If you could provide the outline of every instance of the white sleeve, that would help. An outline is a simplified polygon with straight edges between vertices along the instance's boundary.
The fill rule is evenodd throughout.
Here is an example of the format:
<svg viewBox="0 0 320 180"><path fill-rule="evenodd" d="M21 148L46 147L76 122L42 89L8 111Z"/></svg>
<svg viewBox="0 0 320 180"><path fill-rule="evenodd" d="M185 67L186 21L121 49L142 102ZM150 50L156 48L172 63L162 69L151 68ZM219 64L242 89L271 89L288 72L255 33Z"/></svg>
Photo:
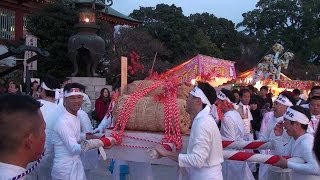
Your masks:
<svg viewBox="0 0 320 180"><path fill-rule="evenodd" d="M224 117L221 123L221 135L223 140L235 140L237 139L236 134L236 130L234 129L238 127L237 126L232 119L228 116Z"/></svg>
<svg viewBox="0 0 320 180"><path fill-rule="evenodd" d="M290 150L292 147L292 139L290 139L289 143L284 143L284 140L282 136L276 136L276 137L271 139L272 146L274 147L275 155L287 156L290 155Z"/></svg>
<svg viewBox="0 0 320 180"><path fill-rule="evenodd" d="M292 170L301 174L314 175L320 175L320 168L312 149L312 146L313 142L307 141L303 141L298 148L301 148L299 155L306 161L304 164L291 161L288 162L288 168L292 169Z"/></svg>
<svg viewBox="0 0 320 180"><path fill-rule="evenodd" d="M302 174L313 175L320 175L320 168L315 156L314 155L312 152L308 152L301 154L303 159L307 162L303 164L301 163L297 163L292 161L288 161L288 168L292 169L294 171Z"/></svg>
<svg viewBox="0 0 320 180"><path fill-rule="evenodd" d="M89 113L91 113L92 109L92 106L91 101L88 95L86 94L84 94L83 101L83 103L81 107L82 108L84 112Z"/></svg>
<svg viewBox="0 0 320 180"><path fill-rule="evenodd" d="M85 133L90 132L94 129L93 128L89 117L88 114L81 110L80 110L78 114L78 116L80 120L80 122L81 132Z"/></svg>
<svg viewBox="0 0 320 180"><path fill-rule="evenodd" d="M103 120L101 122L98 127L99 128L106 129L106 128L111 126L112 120L112 116L107 116L109 117L105 116L104 116Z"/></svg>
<svg viewBox="0 0 320 180"><path fill-rule="evenodd" d="M58 135L63 143L72 155L80 155L81 153L81 147L79 143L78 145L77 139L73 130L68 127L69 126L62 122L65 122L63 121L59 121L57 124L56 128L55 126L55 131Z"/></svg>
<svg viewBox="0 0 320 180"><path fill-rule="evenodd" d="M212 136L212 127L210 130L210 126L206 126L206 125L207 124L203 123L196 129L195 133L196 135L193 140L192 138L193 143L193 147L191 151L187 154L179 154L178 158L178 162L180 167L195 167L200 168L204 166L206 160L209 156L210 148L210 144L212 140L210 137Z"/></svg>
<svg viewBox="0 0 320 180"><path fill-rule="evenodd" d="M271 127L271 122L270 124L271 120L272 116L271 117L272 113L268 112L270 113L266 113L263 118L262 121L260 130L260 134L258 139L264 141L269 141L271 130L274 127Z"/></svg>

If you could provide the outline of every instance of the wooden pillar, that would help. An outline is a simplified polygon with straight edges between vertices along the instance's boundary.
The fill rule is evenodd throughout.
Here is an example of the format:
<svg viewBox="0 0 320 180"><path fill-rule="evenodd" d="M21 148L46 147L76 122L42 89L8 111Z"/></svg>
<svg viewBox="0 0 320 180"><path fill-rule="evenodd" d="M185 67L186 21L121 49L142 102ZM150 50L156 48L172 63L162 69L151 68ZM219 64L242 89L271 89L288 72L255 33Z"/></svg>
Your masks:
<svg viewBox="0 0 320 180"><path fill-rule="evenodd" d="M121 95L125 94L127 91L127 57L121 56L121 87L120 89Z"/></svg>
<svg viewBox="0 0 320 180"><path fill-rule="evenodd" d="M24 13L20 10L19 9L15 11L15 40L20 40L18 39L23 38L23 30L24 20L23 22Z"/></svg>

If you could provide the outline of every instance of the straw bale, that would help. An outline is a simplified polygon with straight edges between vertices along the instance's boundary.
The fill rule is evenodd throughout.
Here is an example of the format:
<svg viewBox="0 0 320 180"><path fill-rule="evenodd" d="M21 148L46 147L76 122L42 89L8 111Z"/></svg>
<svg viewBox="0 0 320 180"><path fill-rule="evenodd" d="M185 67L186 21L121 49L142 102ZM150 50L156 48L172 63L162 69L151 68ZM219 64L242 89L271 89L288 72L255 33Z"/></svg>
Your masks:
<svg viewBox="0 0 320 180"><path fill-rule="evenodd" d="M155 101L153 97L142 97L136 104L127 124L125 129L130 130L142 131L159 132L164 132L165 128L164 127L164 107L162 103ZM182 134L187 133L191 125L191 121L188 113L185 111L186 101L182 99L177 99L179 116L180 128ZM121 96L118 102L115 107L114 116L116 120L119 114L119 112L122 108L125 101L129 96L125 95Z"/></svg>
<svg viewBox="0 0 320 180"><path fill-rule="evenodd" d="M133 82L129 84L128 83L127 90L127 94L129 95L133 93L138 89L136 89L141 83L140 89L142 89L146 87L150 86L157 81L151 80L138 80ZM191 91L192 88L193 87L185 84L182 84L178 86L177 98L186 100L190 91ZM163 91L164 85L160 86L146 95L147 96L154 96L159 95L163 93Z"/></svg>

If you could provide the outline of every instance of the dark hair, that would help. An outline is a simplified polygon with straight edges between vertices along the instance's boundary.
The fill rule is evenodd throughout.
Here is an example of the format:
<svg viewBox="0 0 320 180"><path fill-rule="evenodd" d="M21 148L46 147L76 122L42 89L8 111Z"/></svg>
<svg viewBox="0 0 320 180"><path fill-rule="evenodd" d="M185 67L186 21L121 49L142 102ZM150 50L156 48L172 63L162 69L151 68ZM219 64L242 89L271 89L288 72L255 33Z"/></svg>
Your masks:
<svg viewBox="0 0 320 180"><path fill-rule="evenodd" d="M304 114L305 115L306 115L310 122L311 116L311 114L309 110L310 109L304 108L300 106L294 105L296 106L289 107L292 109ZM307 125L303 124L300 124L302 128L302 129L307 130L308 126L308 123ZM291 125L292 124L295 122L291 121Z"/></svg>
<svg viewBox="0 0 320 180"><path fill-rule="evenodd" d="M301 93L299 89L295 89L291 92L295 95L300 95Z"/></svg>
<svg viewBox="0 0 320 180"><path fill-rule="evenodd" d="M320 91L320 86L314 86L311 88L311 92L312 94L315 90L319 89Z"/></svg>
<svg viewBox="0 0 320 180"><path fill-rule="evenodd" d="M248 85L247 88L247 89L251 90L254 94L255 90L255 89L253 85Z"/></svg>
<svg viewBox="0 0 320 180"><path fill-rule="evenodd" d="M260 89L260 91L264 89L264 90L268 91L269 87L268 89L268 86L262 86Z"/></svg>
<svg viewBox="0 0 320 180"><path fill-rule="evenodd" d="M84 88L85 90L85 88L82 84L78 83L68 83L70 84L66 84L64 88L64 91L69 91L73 88L78 88L83 91Z"/></svg>
<svg viewBox="0 0 320 180"><path fill-rule="evenodd" d="M235 103L236 102L236 98L232 92L231 91L224 88L222 88L221 91L222 92L229 98L231 102Z"/></svg>
<svg viewBox="0 0 320 180"><path fill-rule="evenodd" d="M100 97L104 96L103 95L104 90L107 90L110 97L110 92L108 88L102 88L100 91Z"/></svg>
<svg viewBox="0 0 320 180"><path fill-rule="evenodd" d="M34 87L32 86L37 83L38 85L39 82L35 80L35 81L32 82L30 87Z"/></svg>
<svg viewBox="0 0 320 180"><path fill-rule="evenodd" d="M312 96L310 99L310 101L313 100L320 100L320 96Z"/></svg>
<svg viewBox="0 0 320 180"><path fill-rule="evenodd" d="M64 78L63 80L62 78L61 84L65 82L70 80L70 78Z"/></svg>
<svg viewBox="0 0 320 180"><path fill-rule="evenodd" d="M47 76L43 77L41 82L44 82L48 88L53 89L59 89L60 87L60 85L57 79L54 77L50 75L45 75ZM45 92L46 96L51 97L53 97L54 99L55 95L55 91L53 91L45 90Z"/></svg>
<svg viewBox="0 0 320 180"><path fill-rule="evenodd" d="M9 153L12 151L16 151L22 142L25 136L31 133L35 133L36 135L39 131L40 125L39 118L40 118L39 114L39 109L41 105L39 101L37 101L30 96L17 94L8 94L0 97L0 153Z"/></svg>
<svg viewBox="0 0 320 180"><path fill-rule="evenodd" d="M286 97L290 100L292 104L296 104L296 100L294 98L294 94L292 92L288 91L283 91L279 94L285 96Z"/></svg>
<svg viewBox="0 0 320 180"><path fill-rule="evenodd" d="M232 93L236 93L239 94L239 90L238 89L234 89L233 91L232 89Z"/></svg>
<svg viewBox="0 0 320 180"><path fill-rule="evenodd" d="M198 88L200 88L206 96L211 104L214 104L217 98L217 95L215 90L209 83L203 82L198 82L197 84Z"/></svg>
<svg viewBox="0 0 320 180"><path fill-rule="evenodd" d="M258 99L254 97L250 98L249 104L255 104L260 105L260 104Z"/></svg>
<svg viewBox="0 0 320 180"><path fill-rule="evenodd" d="M245 88L244 88L240 90L239 94L240 98L241 96L242 98L244 93L249 93L250 95L250 93L249 89Z"/></svg>
<svg viewBox="0 0 320 180"><path fill-rule="evenodd" d="M14 84L16 89L19 89L19 85L15 82L13 80L11 84ZM11 82L11 81L10 80L10 82Z"/></svg>
<svg viewBox="0 0 320 180"><path fill-rule="evenodd" d="M86 87L87 86L82 85L82 88L80 88L85 94Z"/></svg>

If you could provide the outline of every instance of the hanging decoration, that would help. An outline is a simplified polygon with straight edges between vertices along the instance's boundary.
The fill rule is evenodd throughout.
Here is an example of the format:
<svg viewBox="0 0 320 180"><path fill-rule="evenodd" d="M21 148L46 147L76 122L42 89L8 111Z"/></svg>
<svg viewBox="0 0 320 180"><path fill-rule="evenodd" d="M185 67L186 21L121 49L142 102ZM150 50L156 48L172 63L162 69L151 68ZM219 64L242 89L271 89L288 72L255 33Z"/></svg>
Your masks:
<svg viewBox="0 0 320 180"><path fill-rule="evenodd" d="M287 69L289 64L289 61L293 59L295 55L291 52L284 52L284 48L281 44L277 43L273 45L272 49L274 53L275 54L268 54L264 56L262 60L257 66L254 71L253 82L254 83L255 83L260 80L268 79L271 75L273 81L278 80L280 80L280 76L282 68Z"/></svg>

